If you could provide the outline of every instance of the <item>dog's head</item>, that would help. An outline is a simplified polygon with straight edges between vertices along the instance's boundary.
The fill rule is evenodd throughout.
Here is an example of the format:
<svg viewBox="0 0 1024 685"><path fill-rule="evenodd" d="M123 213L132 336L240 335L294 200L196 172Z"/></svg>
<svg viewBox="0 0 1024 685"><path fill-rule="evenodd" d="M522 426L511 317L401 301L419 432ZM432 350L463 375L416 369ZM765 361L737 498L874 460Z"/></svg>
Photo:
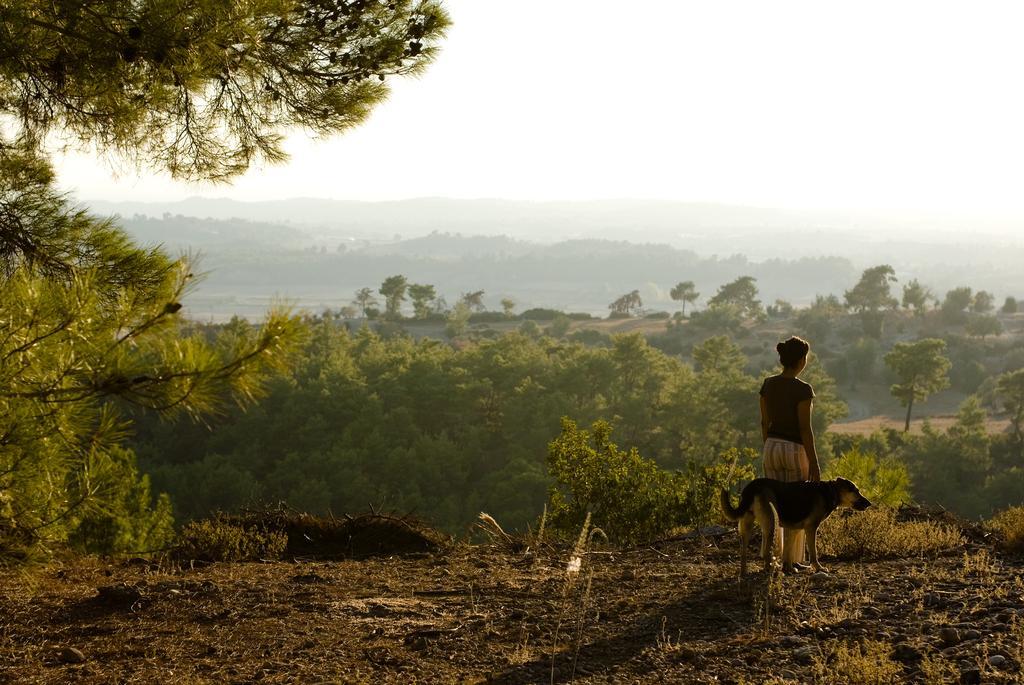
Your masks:
<svg viewBox="0 0 1024 685"><path fill-rule="evenodd" d="M834 482L836 487L840 506L849 507L862 512L872 504L867 498L862 495L857 487L853 482L843 478L837 478Z"/></svg>

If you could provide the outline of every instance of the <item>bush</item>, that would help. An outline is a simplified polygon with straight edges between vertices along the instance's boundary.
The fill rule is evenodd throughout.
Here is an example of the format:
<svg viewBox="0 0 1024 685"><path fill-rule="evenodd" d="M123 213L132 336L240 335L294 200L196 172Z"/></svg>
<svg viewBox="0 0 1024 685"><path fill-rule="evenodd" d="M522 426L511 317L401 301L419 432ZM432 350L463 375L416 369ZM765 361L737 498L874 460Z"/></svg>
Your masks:
<svg viewBox="0 0 1024 685"><path fill-rule="evenodd" d="M644 319L662 320L666 320L670 319L671 315L669 312L663 311L653 311L655 312L650 312L644 315Z"/></svg>
<svg viewBox="0 0 1024 685"><path fill-rule="evenodd" d="M1005 551L1017 553L1024 553L1024 506L1015 506L996 513L986 524L986 527L998 534L1000 538L999 547Z"/></svg>
<svg viewBox="0 0 1024 685"><path fill-rule="evenodd" d="M859 643L834 643L827 645L826 650L822 655L814 657L813 670L817 682L830 683L838 685L873 685L899 682L903 676L903 666L891 657L891 646L883 641L867 640Z"/></svg>
<svg viewBox="0 0 1024 685"><path fill-rule="evenodd" d="M898 521L895 509L887 507L873 507L862 512L843 512L834 514L823 522L818 532L818 554L846 559L883 558L889 557L898 558L915 557L938 553L959 547L964 543L964 538L955 526L928 520Z"/></svg>
<svg viewBox="0 0 1024 685"><path fill-rule="evenodd" d="M608 314L608 319L614 320L634 318L627 312L613 311Z"/></svg>
<svg viewBox="0 0 1024 685"><path fill-rule="evenodd" d="M706 522L716 515L718 492L732 480L753 477L753 470L748 466L732 469L729 460L742 458L736 450L727 453L720 464L702 467L691 464L686 473L664 471L655 462L642 457L636 449L620 450L611 440L612 426L604 421L596 421L589 432L578 428L575 422L563 417L561 435L549 444L548 455L549 472L556 482L549 490L548 525L554 530L570 536L578 531L589 516L594 525L602 529L611 540L621 543L634 543L653 539L680 525Z"/></svg>
<svg viewBox="0 0 1024 685"><path fill-rule="evenodd" d="M554 309L546 308L532 308L521 313L519 318L524 320L543 321L552 321L556 316L563 315L563 312Z"/></svg>
<svg viewBox="0 0 1024 685"><path fill-rule="evenodd" d="M582 329L574 332L568 336L569 341L578 342L590 346L596 346L611 347L611 337L595 329Z"/></svg>
<svg viewBox="0 0 1024 685"><path fill-rule="evenodd" d="M492 311L484 311L470 314L469 319L469 323L495 323L508 321L509 317L504 312Z"/></svg>
<svg viewBox="0 0 1024 685"><path fill-rule="evenodd" d="M876 455L853 448L828 463L823 478L827 480L842 477L855 482L863 495L876 505L897 506L910 502L910 477L906 465L892 457L880 461Z"/></svg>
<svg viewBox="0 0 1024 685"><path fill-rule="evenodd" d="M263 559L279 559L287 547L288 537L284 532L247 528L228 520L222 515L216 515L212 518L188 523L181 532L175 556L180 559L189 560L239 562L237 561L255 561Z"/></svg>

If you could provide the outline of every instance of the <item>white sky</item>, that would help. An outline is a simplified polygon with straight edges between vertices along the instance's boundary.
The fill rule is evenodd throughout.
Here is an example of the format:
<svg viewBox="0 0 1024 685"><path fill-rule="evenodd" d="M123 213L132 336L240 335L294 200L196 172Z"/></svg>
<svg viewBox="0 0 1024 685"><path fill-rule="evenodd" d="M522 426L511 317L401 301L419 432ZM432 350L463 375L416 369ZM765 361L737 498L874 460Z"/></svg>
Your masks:
<svg viewBox="0 0 1024 685"><path fill-rule="evenodd" d="M300 132L289 140L290 164L253 169L230 187L203 187L130 172L115 180L110 164L83 156L70 156L60 164L63 185L85 199L167 200L199 195L247 200L308 196L369 200L430 196L535 199L650 198L812 208L905 208L1024 214L1024 50L1024 2L776 0L446 0L455 23L440 57L421 80L396 81L393 94L360 129L327 141L309 141Z"/></svg>

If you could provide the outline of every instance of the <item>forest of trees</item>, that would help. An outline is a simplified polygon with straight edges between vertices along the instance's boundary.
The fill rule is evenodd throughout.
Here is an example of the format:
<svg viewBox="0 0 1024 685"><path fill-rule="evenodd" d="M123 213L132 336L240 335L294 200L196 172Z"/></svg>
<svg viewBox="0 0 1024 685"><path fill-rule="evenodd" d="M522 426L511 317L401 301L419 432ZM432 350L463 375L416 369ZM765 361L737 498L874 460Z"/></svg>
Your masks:
<svg viewBox="0 0 1024 685"><path fill-rule="evenodd" d="M576 292L595 273L616 273L627 280L591 288L615 316L666 319L657 335L610 335L573 324L588 318L541 307L515 314L516 302L502 297L501 311L485 311L484 296L498 280L466 284L450 304L438 291L451 264L433 264L430 273L378 272L368 256L288 264L307 279L349 263L361 280L348 311L301 317L279 306L255 323L199 324L182 318L182 300L196 280L192 261L134 243L120 227L79 210L57 191L46 143L53 135L111 151L186 179L230 180L258 160L283 160L281 131L296 125L322 133L341 132L361 121L385 97L387 78L419 72L430 61L449 19L434 2L356 2L204 3L185 13L177 2L20 3L0 8L0 116L10 137L0 144L0 558L22 558L68 543L96 552L151 550L170 539L172 523L223 509L281 501L303 510L341 513L376 506L420 515L458 533L484 509L512 527L530 526L548 503L555 525L566 525L592 506L607 519L594 521L632 540L650 530L590 499L608 484L629 484L626 510L657 512L658 526L697 522L712 511L708 493L728 480L722 471L733 458L747 476L759 443L755 396L761 377L775 370L767 337L795 331L811 337L819 357L804 373L817 392L814 418L825 462L893 502L908 495L976 517L1021 500L1024 484L1024 354L1002 324L1018 310L1012 295L998 308L994 294L958 285L940 298L915 279L894 292L897 275L890 265L872 266L842 295L820 295L807 307L761 303L759 278L776 273L775 287L806 287L816 273L827 290L855 279L850 262L832 257L750 265L744 258L700 259L693 253L609 242L567 241L520 263L497 257L487 262L537 282L551 272L554 256ZM892 401L905 404L908 428L915 406L949 385L967 395L952 427L851 438L827 429L848 411L839 388L876 376L891 382ZM654 267L666 270L665 300L680 304L676 313L645 311L639 281L650 287ZM412 337L410 320L443 319L444 335ZM985 424L988 411L1007 415L1012 430L991 436ZM720 283L703 308L694 308L711 275ZM487 328L516 318L513 330Z"/></svg>
<svg viewBox="0 0 1024 685"><path fill-rule="evenodd" d="M461 532L482 509L517 529L536 522L553 481L545 459L548 444L560 434L562 416L582 427L600 419L610 421L614 439L670 472L713 467L729 449L759 447L756 394L762 375L775 372L770 354L745 355L754 334L746 327L739 339L671 321L668 331L649 340L640 334L588 337L529 322L499 335L479 325L452 340L413 338L397 327L347 329L335 316L307 317L308 340L296 368L272 382L268 399L248 412L235 411L208 426L141 421L133 443L156 488L170 493L180 516L194 517L255 502L286 502L297 509L341 513L375 506L416 513L453 532ZM814 419L825 463L860 464L852 474L884 492L885 478L908 479L911 497L977 517L1022 500L1024 480L1020 427L1024 370L991 375L964 404L953 427L943 432L927 426L921 435L886 429L863 439L829 432L827 427L847 414L840 390L826 368L859 363L856 374L893 378L892 403L928 395L922 380L909 397L899 380L909 373L893 355L909 343L896 342L886 356L879 342L845 344L840 336L822 336L821 353L804 374L817 390ZM921 339L932 351L912 358L934 361L930 391L947 382L951 363L944 340ZM988 412L1005 412L1015 417L1016 432L990 436L984 426ZM836 314L831 321L838 330L858 332L862 325L859 313ZM801 309L788 321L795 331L810 314ZM960 339L976 350L990 344L977 339ZM917 320L912 312L893 315ZM866 458L839 459L852 453ZM961 365L962 351L952 355Z"/></svg>

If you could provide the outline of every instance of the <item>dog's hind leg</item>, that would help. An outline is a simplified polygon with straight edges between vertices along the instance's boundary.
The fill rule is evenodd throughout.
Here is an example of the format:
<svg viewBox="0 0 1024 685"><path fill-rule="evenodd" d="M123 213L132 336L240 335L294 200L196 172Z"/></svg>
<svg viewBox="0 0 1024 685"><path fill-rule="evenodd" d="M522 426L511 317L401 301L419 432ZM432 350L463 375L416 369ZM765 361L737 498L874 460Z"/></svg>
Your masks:
<svg viewBox="0 0 1024 685"><path fill-rule="evenodd" d="M763 499L757 499L754 504L755 514L759 526L762 532L761 554L766 572L771 572L774 561L774 541L778 524L776 511L773 505Z"/></svg>
<svg viewBox="0 0 1024 685"><path fill-rule="evenodd" d="M742 579L746 574L749 542L751 533L751 528L753 524L751 515L748 513L739 519L739 529L741 545L741 560L740 575Z"/></svg>

